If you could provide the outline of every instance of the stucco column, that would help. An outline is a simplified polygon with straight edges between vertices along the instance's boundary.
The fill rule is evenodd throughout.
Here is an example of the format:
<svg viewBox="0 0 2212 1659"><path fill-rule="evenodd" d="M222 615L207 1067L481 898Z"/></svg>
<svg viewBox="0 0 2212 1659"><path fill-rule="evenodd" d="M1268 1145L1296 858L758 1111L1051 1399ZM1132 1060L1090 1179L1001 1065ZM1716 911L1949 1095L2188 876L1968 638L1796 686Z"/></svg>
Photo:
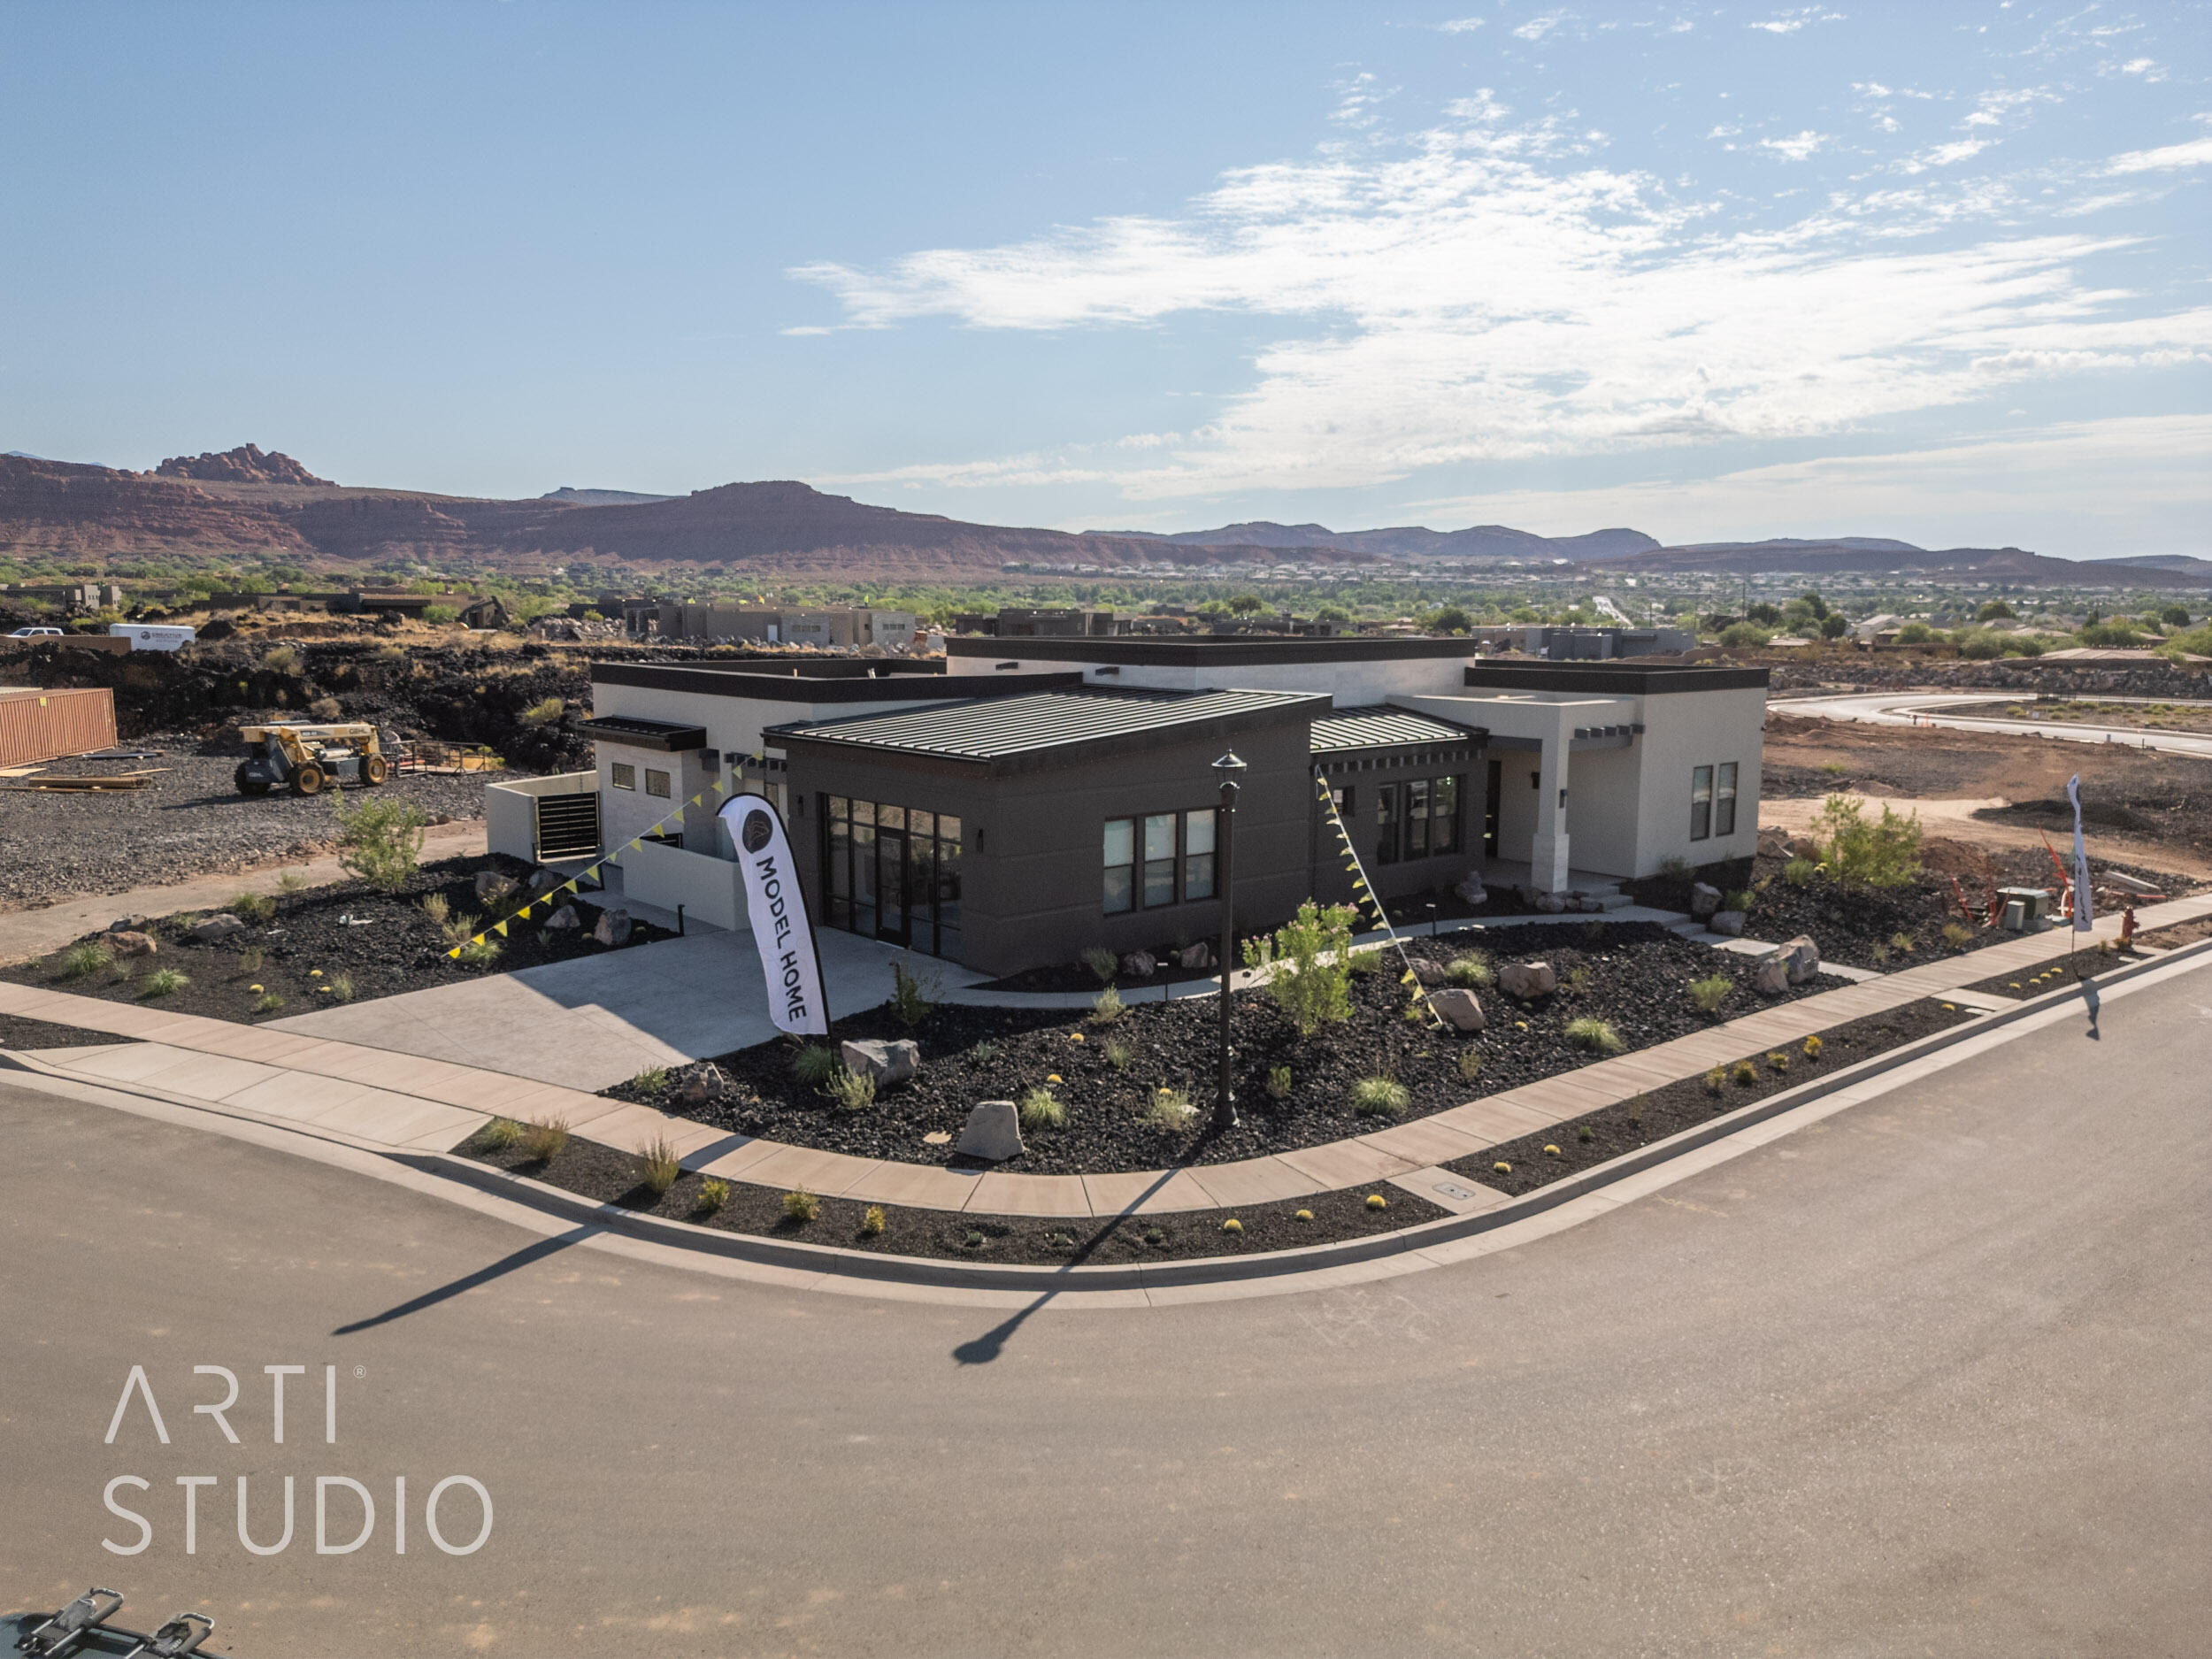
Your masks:
<svg viewBox="0 0 2212 1659"><path fill-rule="evenodd" d="M1543 737L1535 826L1532 840L1532 885L1543 891L1557 893L1566 889L1569 883L1569 838L1563 799L1568 784L1569 737L1565 729L1557 729Z"/></svg>

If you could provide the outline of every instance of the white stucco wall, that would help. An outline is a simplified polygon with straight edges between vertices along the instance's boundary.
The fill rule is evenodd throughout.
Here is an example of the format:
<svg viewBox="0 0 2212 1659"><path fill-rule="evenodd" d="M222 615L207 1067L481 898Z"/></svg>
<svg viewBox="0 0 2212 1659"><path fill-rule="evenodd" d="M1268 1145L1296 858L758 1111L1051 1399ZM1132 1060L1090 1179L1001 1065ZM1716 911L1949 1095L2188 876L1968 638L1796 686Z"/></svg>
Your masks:
<svg viewBox="0 0 2212 1659"><path fill-rule="evenodd" d="M1763 763L1765 693L1755 688L1656 695L1645 698L1647 734L1638 741L1643 750L1638 875L1654 873L1667 856L1680 856L1697 865L1753 854L1756 849L1760 777ZM1735 833L1693 842L1690 839L1693 768L1732 761L1739 764L1739 790Z"/></svg>
<svg viewBox="0 0 2212 1659"><path fill-rule="evenodd" d="M1006 653L995 657L949 657L948 677L1005 673L1083 672L1087 685L1171 689L1247 689L1330 693L1338 709L1381 703L1394 695L1443 694L1461 687L1473 649L1464 657L1442 657L1367 662L1293 663L1245 663L1187 666L1100 663L1021 657L1022 640L1006 640ZM1002 663L1018 663L1018 670L1000 670Z"/></svg>

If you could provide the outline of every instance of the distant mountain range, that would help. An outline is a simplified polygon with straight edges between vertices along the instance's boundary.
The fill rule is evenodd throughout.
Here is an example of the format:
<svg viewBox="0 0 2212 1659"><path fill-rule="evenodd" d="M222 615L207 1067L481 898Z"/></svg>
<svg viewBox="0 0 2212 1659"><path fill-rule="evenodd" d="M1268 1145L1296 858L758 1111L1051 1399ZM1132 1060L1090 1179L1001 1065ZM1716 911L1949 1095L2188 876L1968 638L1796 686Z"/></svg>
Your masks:
<svg viewBox="0 0 2212 1659"><path fill-rule="evenodd" d="M732 483L678 496L565 486L534 500L498 500L335 485L287 456L248 444L228 451L170 458L150 473L44 460L17 452L0 457L0 553L96 554L262 549L321 563L470 563L524 572L582 561L711 568L762 578L859 578L882 581L995 579L1008 563L1084 567L1131 573L1222 564L1265 566L1283 560L1358 566L1383 562L1592 564L1609 571L1726 574L1915 572L1995 580L2103 584L2119 578L2156 588L2212 584L2212 560L2176 554L2103 564L2048 557L2015 548L1929 550L1888 538L1777 539L1664 547L1646 533L1622 527L1555 538L1493 524L1448 531L1410 526L1353 531L1256 521L1181 533L1082 532L988 526L863 503L789 480Z"/></svg>

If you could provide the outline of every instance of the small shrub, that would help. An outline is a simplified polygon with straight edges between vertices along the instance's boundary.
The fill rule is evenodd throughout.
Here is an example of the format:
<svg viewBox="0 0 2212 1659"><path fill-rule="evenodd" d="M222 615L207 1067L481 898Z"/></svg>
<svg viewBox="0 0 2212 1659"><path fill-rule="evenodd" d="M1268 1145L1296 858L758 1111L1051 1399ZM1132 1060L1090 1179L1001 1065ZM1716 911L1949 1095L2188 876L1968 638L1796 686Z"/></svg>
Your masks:
<svg viewBox="0 0 2212 1659"><path fill-rule="evenodd" d="M1240 1235L1244 1230L1242 1223L1236 1217L1233 1217L1225 1219L1222 1224L1221 1231L1233 1235Z"/></svg>
<svg viewBox="0 0 2212 1659"><path fill-rule="evenodd" d="M1287 1097L1293 1086L1292 1070L1287 1064L1271 1067L1265 1087L1266 1092L1271 1098L1279 1101Z"/></svg>
<svg viewBox="0 0 2212 1659"><path fill-rule="evenodd" d="M1109 1025L1120 1019L1126 1010L1117 987L1108 985L1094 1001L1093 1010L1088 1018L1090 1023L1098 1025Z"/></svg>
<svg viewBox="0 0 2212 1659"><path fill-rule="evenodd" d="M826 1086L838 1071L844 1069L839 1051L825 1044L808 1044L800 1048L792 1060L792 1070L799 1081L818 1087Z"/></svg>
<svg viewBox="0 0 2212 1659"><path fill-rule="evenodd" d="M1722 909L1747 913L1755 907L1756 896L1750 889L1740 889L1724 895Z"/></svg>
<svg viewBox="0 0 2212 1659"><path fill-rule="evenodd" d="M1909 954L1915 949L1915 942L1911 935L1901 931L1893 934L1888 943L1892 949L1901 954Z"/></svg>
<svg viewBox="0 0 2212 1659"><path fill-rule="evenodd" d="M973 1045L970 1052L971 1058L979 1064L987 1064L995 1059L999 1051L998 1044L995 1040L986 1039Z"/></svg>
<svg viewBox="0 0 2212 1659"><path fill-rule="evenodd" d="M1295 1212L1294 1219L1302 1223L1311 1222L1314 1218L1314 1214L1310 1210L1302 1209Z"/></svg>
<svg viewBox="0 0 2212 1659"><path fill-rule="evenodd" d="M1195 1118L1196 1110L1187 1091L1163 1087L1149 1098L1142 1116L1142 1120L1148 1127L1164 1133L1180 1133L1187 1130Z"/></svg>
<svg viewBox="0 0 2212 1659"><path fill-rule="evenodd" d="M1724 974L1715 973L1689 983L1688 993L1697 1011L1709 1016L1716 1013L1725 1002L1733 987L1732 981Z"/></svg>
<svg viewBox="0 0 2212 1659"><path fill-rule="evenodd" d="M270 993L260 995L253 1005L252 1012L265 1014L275 1011L285 1006L285 999L277 994Z"/></svg>
<svg viewBox="0 0 2212 1659"><path fill-rule="evenodd" d="M633 1090L649 1098L659 1094L666 1088L669 1072L666 1066L651 1066L641 1070L631 1080Z"/></svg>
<svg viewBox="0 0 2212 1659"><path fill-rule="evenodd" d="M1716 1065L1706 1072L1703 1079L1704 1085L1709 1094L1717 1094L1721 1093L1727 1079L1727 1070L1724 1066Z"/></svg>
<svg viewBox="0 0 2212 1659"><path fill-rule="evenodd" d="M481 1141L486 1149L503 1150L512 1147L521 1141L525 1133L524 1125L516 1119L495 1116L481 1133Z"/></svg>
<svg viewBox="0 0 2212 1659"><path fill-rule="evenodd" d="M1887 944L1878 942L1871 947L1870 954L1878 967L1886 967L1893 953Z"/></svg>
<svg viewBox="0 0 2212 1659"><path fill-rule="evenodd" d="M443 893L433 893L425 895L419 902L419 908L434 924L442 928L449 920L450 914L450 902Z"/></svg>
<svg viewBox="0 0 2212 1659"><path fill-rule="evenodd" d="M1579 1125L1578 1132L1578 1141L1586 1145L1594 1140L1594 1132L1588 1125Z"/></svg>
<svg viewBox="0 0 2212 1659"><path fill-rule="evenodd" d="M1325 910L1310 899L1302 903L1293 919L1271 937L1246 941L1241 955L1248 969L1273 968L1266 989L1303 1035L1310 1035L1322 1025L1349 1019L1350 942L1357 911L1348 906L1332 906Z"/></svg>
<svg viewBox="0 0 2212 1659"><path fill-rule="evenodd" d="M1587 996L1595 987L1595 976L1594 971L1585 964L1572 969L1563 982L1563 987L1569 994L1578 996Z"/></svg>
<svg viewBox="0 0 2212 1659"><path fill-rule="evenodd" d="M489 938L474 938L460 947L456 959L465 965L488 965L497 959L503 949L499 941Z"/></svg>
<svg viewBox="0 0 2212 1659"><path fill-rule="evenodd" d="M1546 1144L1542 1149L1544 1155L1550 1157L1556 1158L1563 1156L1562 1148L1557 1144Z"/></svg>
<svg viewBox="0 0 2212 1659"><path fill-rule="evenodd" d="M1816 874L1818 867L1811 861L1801 857L1792 857L1784 866L1783 878L1789 886L1801 888L1809 885Z"/></svg>
<svg viewBox="0 0 2212 1659"><path fill-rule="evenodd" d="M1833 778L1839 778L1846 775L1849 769L1846 763L1837 760L1832 760L1820 764L1817 770L1825 775Z"/></svg>
<svg viewBox="0 0 2212 1659"><path fill-rule="evenodd" d="M860 1231L863 1236L873 1238L884 1234L887 1224L886 1212L881 1205L870 1205L864 1213L860 1225Z"/></svg>
<svg viewBox="0 0 2212 1659"><path fill-rule="evenodd" d="M1410 1104L1409 1091L1394 1079L1371 1075L1356 1080L1350 1089L1349 1099L1356 1114L1363 1117L1385 1116L1396 1117Z"/></svg>
<svg viewBox="0 0 2212 1659"><path fill-rule="evenodd" d="M1816 1035L1809 1035L1803 1041L1802 1052L1808 1062L1817 1061L1823 1050L1822 1040Z"/></svg>
<svg viewBox="0 0 2212 1659"><path fill-rule="evenodd" d="M337 699L326 695L312 700L308 706L308 712L317 720L326 722L335 722L342 718L342 709Z"/></svg>
<svg viewBox="0 0 2212 1659"><path fill-rule="evenodd" d="M295 893L304 889L308 885L303 875L297 872L287 871L279 875L279 887L286 893Z"/></svg>
<svg viewBox="0 0 2212 1659"><path fill-rule="evenodd" d="M1454 985L1471 989L1488 989L1494 982L1494 971L1487 956L1481 952L1468 952L1454 957L1446 966L1446 977Z"/></svg>
<svg viewBox="0 0 2212 1659"><path fill-rule="evenodd" d="M357 988L349 973L341 971L329 976L326 983L335 1001L342 1003L350 1002L357 995Z"/></svg>
<svg viewBox="0 0 2212 1659"><path fill-rule="evenodd" d="M1658 873L1672 880L1684 881L1691 879L1694 873L1694 868L1688 859L1678 855L1672 855L1662 859Z"/></svg>
<svg viewBox="0 0 2212 1659"><path fill-rule="evenodd" d="M1368 1195L1364 1202L1367 1208L1371 1210L1379 1211L1387 1209L1387 1199L1379 1193L1374 1193Z"/></svg>
<svg viewBox="0 0 2212 1659"><path fill-rule="evenodd" d="M1970 943L1973 936L1971 930L1957 922L1946 923L1941 932L1941 938L1947 946L1955 949L1962 949Z"/></svg>
<svg viewBox="0 0 2212 1659"><path fill-rule="evenodd" d="M1147 1229L1143 1236L1146 1244L1156 1247L1164 1246L1167 1240L1164 1230L1155 1226Z"/></svg>
<svg viewBox="0 0 2212 1659"><path fill-rule="evenodd" d="M1742 1087L1750 1087L1757 1083L1757 1072L1755 1067L1750 1060L1742 1060L1735 1064L1731 1074L1734 1082Z"/></svg>
<svg viewBox="0 0 2212 1659"><path fill-rule="evenodd" d="M1131 1043L1119 1037L1110 1037L1101 1044L1099 1051L1109 1065L1118 1071L1125 1070L1133 1056L1133 1048ZM975 1056L979 1060L982 1056L979 1045Z"/></svg>
<svg viewBox="0 0 2212 1659"><path fill-rule="evenodd" d="M161 968L150 974L141 984L140 996L150 999L166 996L185 987L190 982L188 975L176 968Z"/></svg>
<svg viewBox="0 0 2212 1659"><path fill-rule="evenodd" d="M726 1205L730 1192L729 1183L721 1178L709 1177L703 1179L694 1199L694 1214L711 1215L718 1212Z"/></svg>
<svg viewBox="0 0 2212 1659"><path fill-rule="evenodd" d="M832 1076L823 1092L837 1110L849 1113L854 1113L872 1109L877 1101L877 1080L872 1074L856 1071L841 1065Z"/></svg>
<svg viewBox="0 0 2212 1659"><path fill-rule="evenodd" d="M275 900L266 895L244 893L234 897L228 907L233 913L250 922L265 923L274 916L276 909Z"/></svg>
<svg viewBox="0 0 2212 1659"><path fill-rule="evenodd" d="M1098 979L1102 986L1110 986L1118 969L1118 958L1113 951L1103 947L1094 946L1081 951L1079 961Z"/></svg>
<svg viewBox="0 0 2212 1659"><path fill-rule="evenodd" d="M1511 1173L1512 1166L1509 1162L1501 1161L1494 1163L1493 1169L1494 1172L1502 1175Z"/></svg>
<svg viewBox="0 0 2212 1659"><path fill-rule="evenodd" d="M1870 824L1863 818L1862 803L1838 794L1824 800L1822 815L1814 826L1815 838L1821 843L1827 872L1840 884L1886 888L1907 885L1919 875L1923 829L1916 816L1901 817L1886 804L1879 820Z"/></svg>
<svg viewBox="0 0 2212 1659"><path fill-rule="evenodd" d="M465 945L476 934L480 918L472 913L463 912L444 922L441 929L449 944L455 946Z"/></svg>
<svg viewBox="0 0 2212 1659"><path fill-rule="evenodd" d="M1019 1125L1025 1130L1057 1129L1065 1125L1066 1108L1046 1086L1037 1086L1027 1090L1017 1103Z"/></svg>
<svg viewBox="0 0 2212 1659"><path fill-rule="evenodd" d="M787 1193L782 1201L783 1214L787 1220L801 1225L810 1223L818 1219L820 1210L820 1198L802 1187ZM971 1239L980 1239L980 1234L970 1233Z"/></svg>
<svg viewBox="0 0 2212 1659"><path fill-rule="evenodd" d="M341 804L334 809L339 827L339 866L380 891L398 892L417 872L428 816L419 808L399 797L370 795L350 807Z"/></svg>
<svg viewBox="0 0 2212 1659"><path fill-rule="evenodd" d="M986 1235L982 1232L972 1229L966 1233L964 1240L964 1247L971 1249L979 1249L984 1247L987 1242Z"/></svg>
<svg viewBox="0 0 2212 1659"><path fill-rule="evenodd" d="M299 665L298 653L291 647L280 644L265 653L262 662L264 667L275 672L287 673L294 672Z"/></svg>
<svg viewBox="0 0 2212 1659"><path fill-rule="evenodd" d="M565 703L561 697L554 695L531 705L521 711L518 718L522 723L534 726L548 726L557 722L565 712Z"/></svg>
<svg viewBox="0 0 2212 1659"><path fill-rule="evenodd" d="M99 972L111 965L115 959L106 945L97 941L86 941L66 949L58 957L56 978L65 980L77 979Z"/></svg>
<svg viewBox="0 0 2212 1659"><path fill-rule="evenodd" d="M1790 1057L1786 1052L1778 1051L1770 1051L1765 1057L1768 1064L1776 1073L1786 1073L1790 1065Z"/></svg>
<svg viewBox="0 0 2212 1659"><path fill-rule="evenodd" d="M1626 1045L1608 1021L1586 1016L1568 1023L1564 1033L1570 1043L1593 1053L1613 1055L1622 1052Z"/></svg>
<svg viewBox="0 0 2212 1659"><path fill-rule="evenodd" d="M264 965L265 955L263 948L257 946L245 947L239 954L239 971L243 975L250 976L259 972Z"/></svg>
<svg viewBox="0 0 2212 1659"><path fill-rule="evenodd" d="M907 960L893 962L894 990L889 1004L894 1016L904 1029L914 1030L926 1019L935 1005L934 997L941 989L941 979L934 972L915 972Z"/></svg>
<svg viewBox="0 0 2212 1659"><path fill-rule="evenodd" d="M1363 977L1381 972L1383 967L1383 948L1378 947L1352 953L1348 966L1351 974Z"/></svg>
<svg viewBox="0 0 2212 1659"><path fill-rule="evenodd" d="M657 1197L664 1195L681 1174L681 1164L672 1148L664 1136L657 1136L641 1149L637 1156L641 1178L644 1185Z"/></svg>
<svg viewBox="0 0 2212 1659"><path fill-rule="evenodd" d="M570 1137L570 1127L565 1118L556 1118L532 1124L524 1136L522 1143L525 1153L534 1162L549 1164L565 1151Z"/></svg>
<svg viewBox="0 0 2212 1659"><path fill-rule="evenodd" d="M1483 1068L1484 1059L1483 1052L1479 1048L1468 1048L1463 1049L1457 1057L1456 1067L1459 1075L1463 1080L1471 1082L1479 1078Z"/></svg>
<svg viewBox="0 0 2212 1659"><path fill-rule="evenodd" d="M1582 924L1578 931L1584 943L1588 946L1594 947L1602 943L1607 936L1607 925L1601 920L1594 918Z"/></svg>

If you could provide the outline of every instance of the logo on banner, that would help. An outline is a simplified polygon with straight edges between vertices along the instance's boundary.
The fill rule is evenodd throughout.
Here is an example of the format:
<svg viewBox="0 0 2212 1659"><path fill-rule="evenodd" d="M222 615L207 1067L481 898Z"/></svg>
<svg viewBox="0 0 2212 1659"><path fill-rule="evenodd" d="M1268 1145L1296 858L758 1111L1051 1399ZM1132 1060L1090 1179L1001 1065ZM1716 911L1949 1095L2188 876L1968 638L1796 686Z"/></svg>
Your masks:
<svg viewBox="0 0 2212 1659"><path fill-rule="evenodd" d="M766 848L773 833L773 823L768 811L756 810L747 814L741 835L741 844L748 854L757 854Z"/></svg>

